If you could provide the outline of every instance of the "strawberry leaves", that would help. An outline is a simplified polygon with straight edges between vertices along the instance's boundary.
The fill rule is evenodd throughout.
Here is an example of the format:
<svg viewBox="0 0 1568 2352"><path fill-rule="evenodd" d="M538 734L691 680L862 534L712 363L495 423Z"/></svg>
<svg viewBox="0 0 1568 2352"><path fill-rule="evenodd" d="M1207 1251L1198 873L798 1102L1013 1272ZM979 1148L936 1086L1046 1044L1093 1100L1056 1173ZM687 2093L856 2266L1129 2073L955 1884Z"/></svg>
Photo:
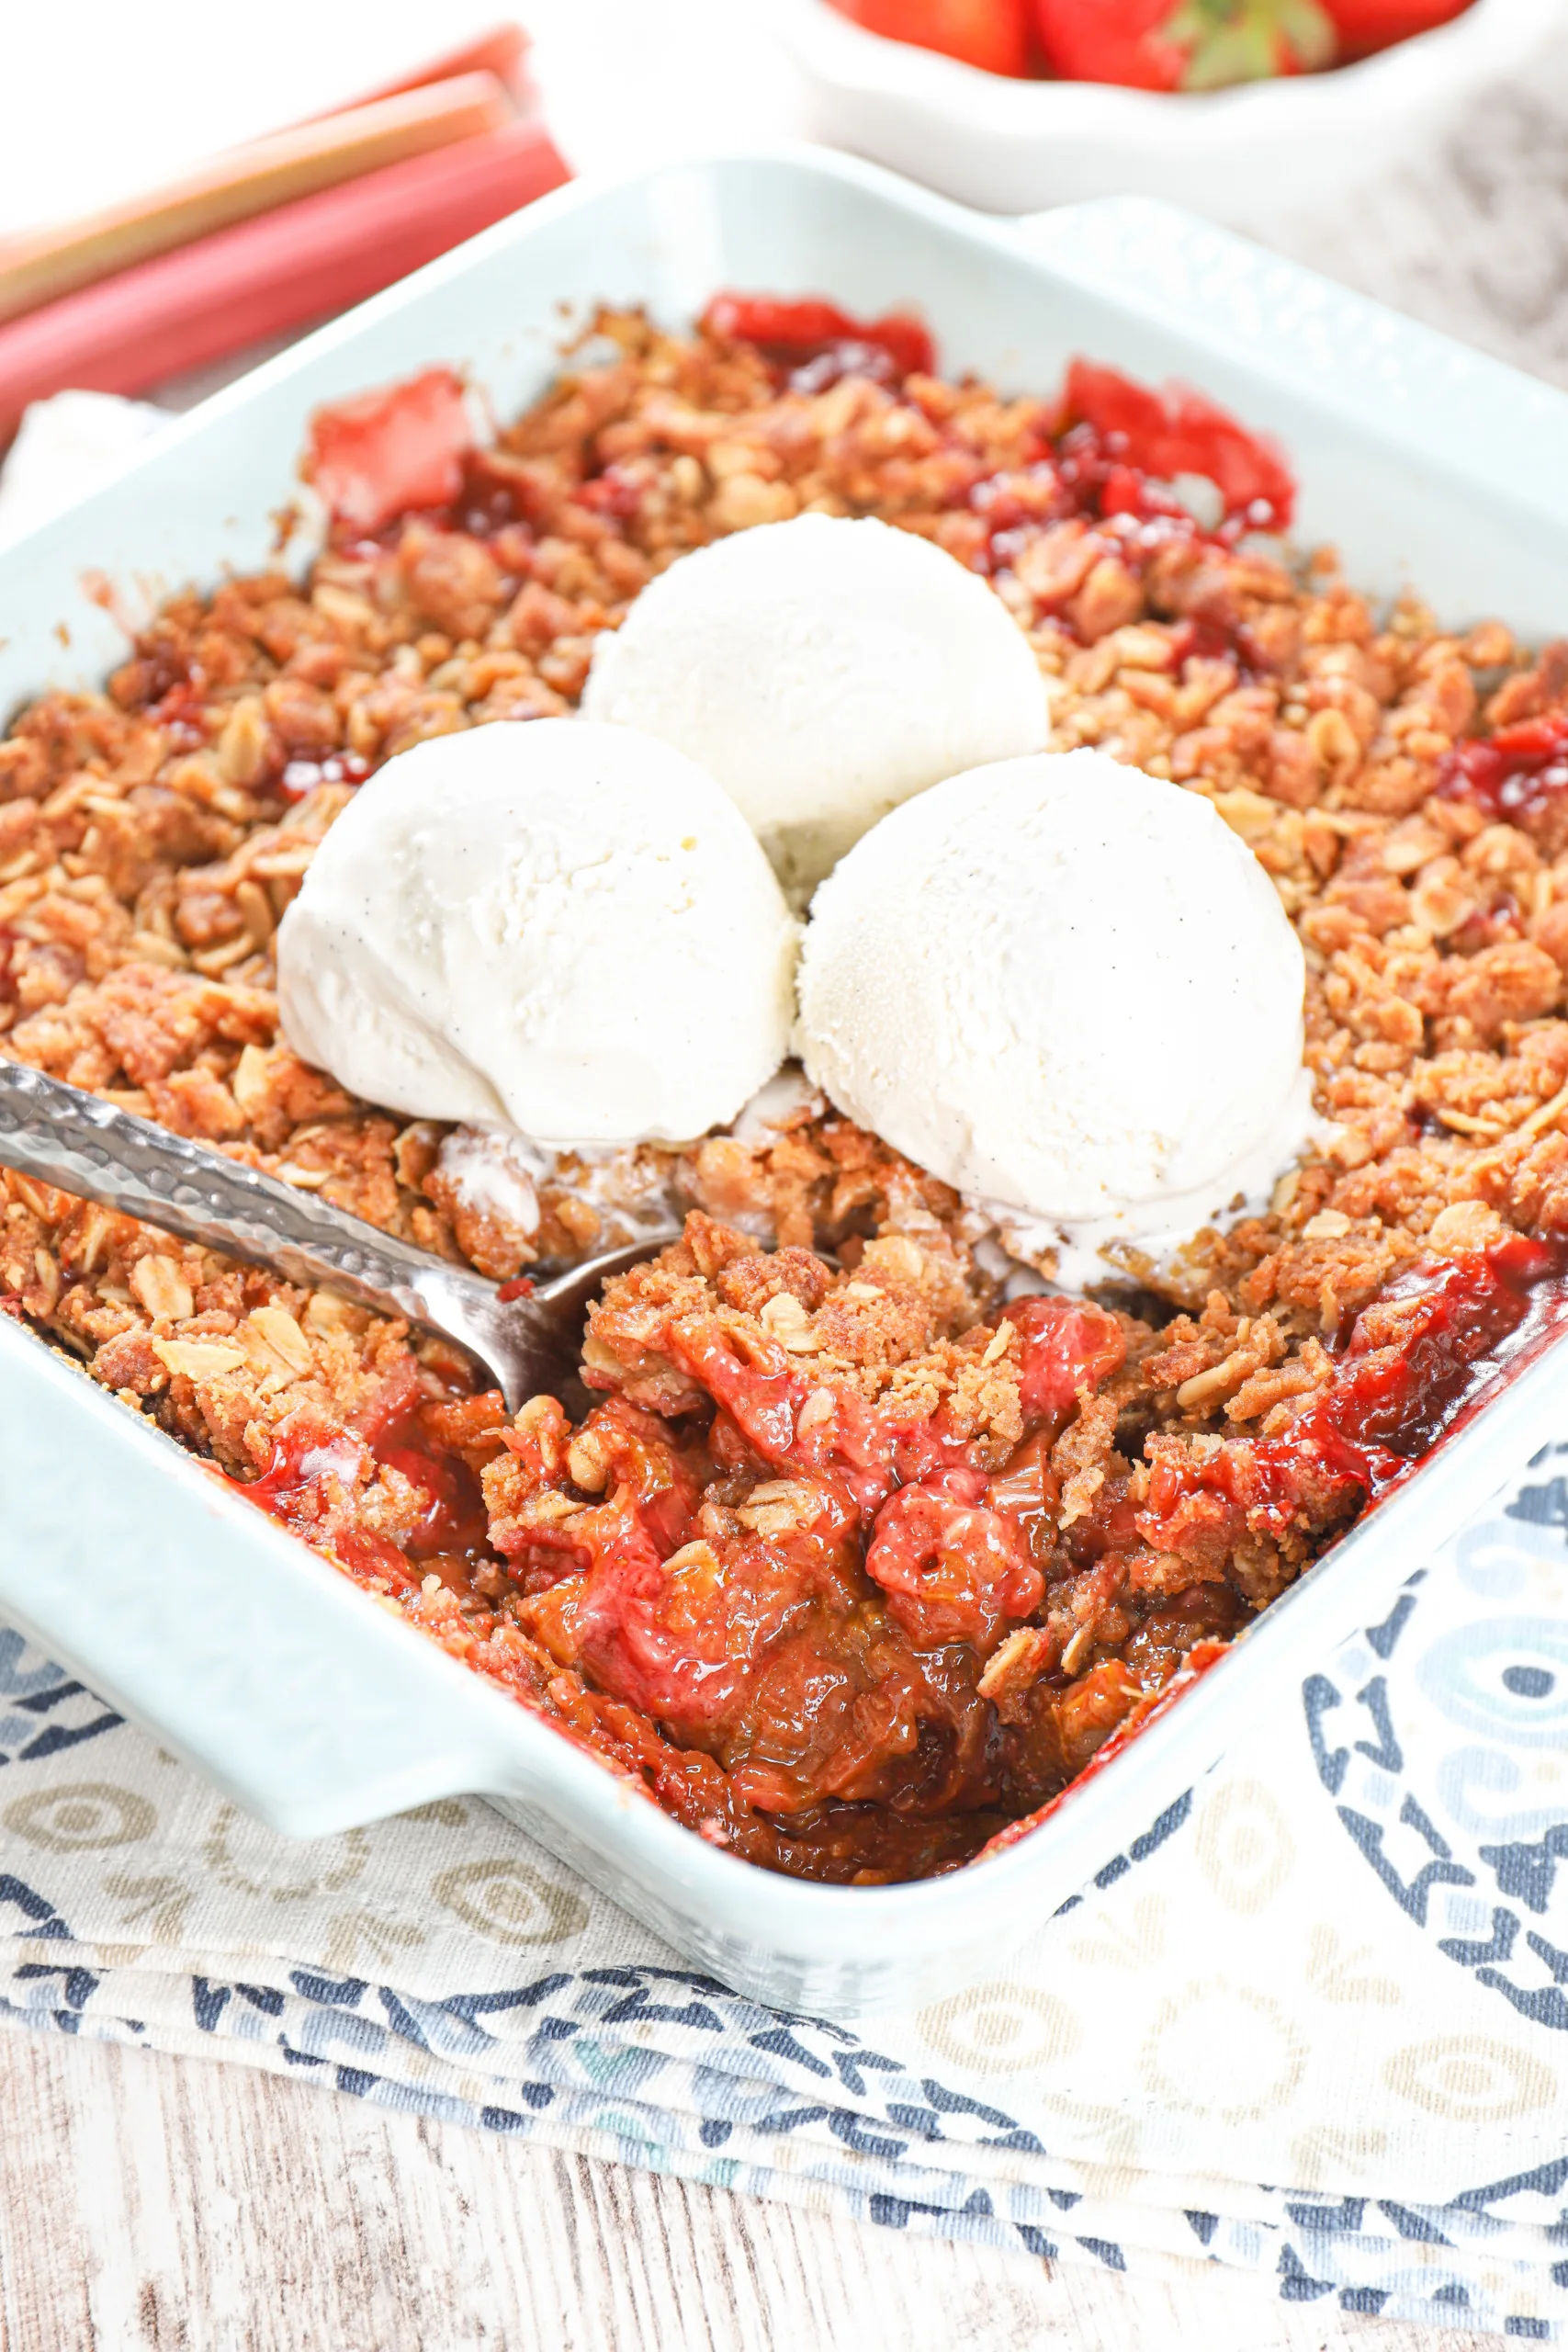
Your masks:
<svg viewBox="0 0 1568 2352"><path fill-rule="evenodd" d="M1333 62L1337 45L1334 22L1319 0L1180 0L1160 28L1160 40L1186 52L1179 87L1198 93L1287 73L1315 70Z"/></svg>

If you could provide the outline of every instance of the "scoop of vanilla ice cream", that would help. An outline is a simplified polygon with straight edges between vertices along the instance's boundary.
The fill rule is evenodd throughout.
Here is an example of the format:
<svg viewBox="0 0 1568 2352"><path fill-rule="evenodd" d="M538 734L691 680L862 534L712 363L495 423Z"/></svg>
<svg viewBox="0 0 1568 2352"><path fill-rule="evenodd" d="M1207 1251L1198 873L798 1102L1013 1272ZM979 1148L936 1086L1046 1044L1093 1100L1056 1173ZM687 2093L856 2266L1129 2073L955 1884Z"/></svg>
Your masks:
<svg viewBox="0 0 1568 2352"><path fill-rule="evenodd" d="M1205 799L1088 750L1008 761L952 778L886 818L852 850L816 896L801 962L799 1043L807 1073L845 1113L962 1191L1063 1222L1131 1217L1135 1230L1162 1229L1190 1204L1190 1230L1252 1182L1259 1153L1277 1170L1301 1147L1309 1114L1303 1085L1303 955L1266 872Z"/></svg>
<svg viewBox="0 0 1568 2352"><path fill-rule="evenodd" d="M543 1143L685 1140L731 1118L778 1067L788 1044L798 931L755 838L716 782L673 747L618 726L554 719L490 725L425 741L395 758L363 786L325 838L278 933L278 995L284 1032L296 1051L363 1097L414 1115L513 1127Z"/></svg>
<svg viewBox="0 0 1568 2352"><path fill-rule="evenodd" d="M787 889L801 902L842 854L891 808L960 770L1043 748L1048 733L1047 688L1025 637L984 582L931 543L877 521L807 516L744 530L680 559L640 593L619 631L600 635L582 704L587 717L643 728L698 760L729 793L761 839Z"/></svg>

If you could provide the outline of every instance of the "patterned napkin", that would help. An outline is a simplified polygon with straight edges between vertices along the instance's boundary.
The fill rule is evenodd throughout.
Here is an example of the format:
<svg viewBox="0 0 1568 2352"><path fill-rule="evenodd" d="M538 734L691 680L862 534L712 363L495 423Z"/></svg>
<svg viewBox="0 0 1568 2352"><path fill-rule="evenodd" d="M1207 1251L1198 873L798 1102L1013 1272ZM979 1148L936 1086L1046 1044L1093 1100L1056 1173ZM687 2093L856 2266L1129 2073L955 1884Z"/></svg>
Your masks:
<svg viewBox="0 0 1568 2352"><path fill-rule="evenodd" d="M14 2024L219 2055L380 2102L752 2192L842 2209L882 2224L1168 2276L1218 2263L1271 2277L1284 2299L1551 2338L1568 2311L1568 1464L1549 1452L1407 1584L1393 1611L1320 1662L1305 1658L1298 1704L1166 1813L993 1980L857 2030L763 2009L701 1976L479 1801L443 1801L367 1829L302 1845L261 1829L9 1632L0 1632L0 2012Z"/></svg>

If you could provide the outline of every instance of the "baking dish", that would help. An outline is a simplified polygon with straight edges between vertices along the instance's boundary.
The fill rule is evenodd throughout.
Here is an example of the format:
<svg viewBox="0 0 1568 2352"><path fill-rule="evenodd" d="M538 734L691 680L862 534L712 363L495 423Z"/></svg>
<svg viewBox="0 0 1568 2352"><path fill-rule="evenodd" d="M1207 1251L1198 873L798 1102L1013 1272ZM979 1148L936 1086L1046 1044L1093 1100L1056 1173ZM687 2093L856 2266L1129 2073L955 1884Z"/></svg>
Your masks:
<svg viewBox="0 0 1568 2352"><path fill-rule="evenodd" d="M7 706L45 685L95 681L121 654L124 605L269 558L312 406L442 361L465 364L504 414L535 394L555 365L566 304L641 300L671 322L689 318L719 285L826 293L853 311L919 302L950 365L1018 386L1049 384L1075 352L1111 361L1147 379L1182 376L1285 442L1303 481L1302 536L1338 540L1352 579L1388 591L1411 579L1452 620L1498 612L1528 638L1548 635L1563 596L1560 549L1568 515L1568 400L1175 212L1125 201L1011 225L978 219L858 163L787 152L679 164L550 198L301 345L172 428L129 472L0 557L0 690ZM1274 1607L1188 1696L1059 1804L1047 1828L950 1878L887 1888L832 1889L770 1876L690 1836L592 1760L385 1613L204 1467L6 1317L0 1317L0 1611L266 1822L299 1835L323 1834L451 1792L486 1795L705 1968L762 1999L841 2014L931 1996L995 1962L1091 1878L1115 1871L1251 1715L1281 1703L1322 1649L1354 1624L1375 1621L1428 1548L1558 1426L1556 1357L1519 1358L1498 1393Z"/></svg>

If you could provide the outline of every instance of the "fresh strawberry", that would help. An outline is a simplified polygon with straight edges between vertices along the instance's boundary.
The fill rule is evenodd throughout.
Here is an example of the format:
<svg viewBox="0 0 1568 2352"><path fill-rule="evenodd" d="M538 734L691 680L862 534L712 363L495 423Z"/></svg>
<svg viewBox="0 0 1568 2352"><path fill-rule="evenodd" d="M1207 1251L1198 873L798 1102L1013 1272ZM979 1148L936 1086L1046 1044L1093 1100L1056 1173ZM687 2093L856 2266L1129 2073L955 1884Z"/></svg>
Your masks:
<svg viewBox="0 0 1568 2352"><path fill-rule="evenodd" d="M1328 15L1333 18L1343 54L1350 58L1364 56L1454 18L1471 5L1471 0L1323 0Z"/></svg>
<svg viewBox="0 0 1568 2352"><path fill-rule="evenodd" d="M1064 78L1104 82L1159 90L1203 91L1241 82L1317 69L1335 62L1337 47L1333 13L1317 0L1034 0L1037 28L1048 64ZM1398 6L1401 0L1365 0L1365 5Z"/></svg>
<svg viewBox="0 0 1568 2352"><path fill-rule="evenodd" d="M839 12L873 32L896 40L939 51L981 69L1003 75L1022 76L1029 66L1029 0L829 0Z"/></svg>

